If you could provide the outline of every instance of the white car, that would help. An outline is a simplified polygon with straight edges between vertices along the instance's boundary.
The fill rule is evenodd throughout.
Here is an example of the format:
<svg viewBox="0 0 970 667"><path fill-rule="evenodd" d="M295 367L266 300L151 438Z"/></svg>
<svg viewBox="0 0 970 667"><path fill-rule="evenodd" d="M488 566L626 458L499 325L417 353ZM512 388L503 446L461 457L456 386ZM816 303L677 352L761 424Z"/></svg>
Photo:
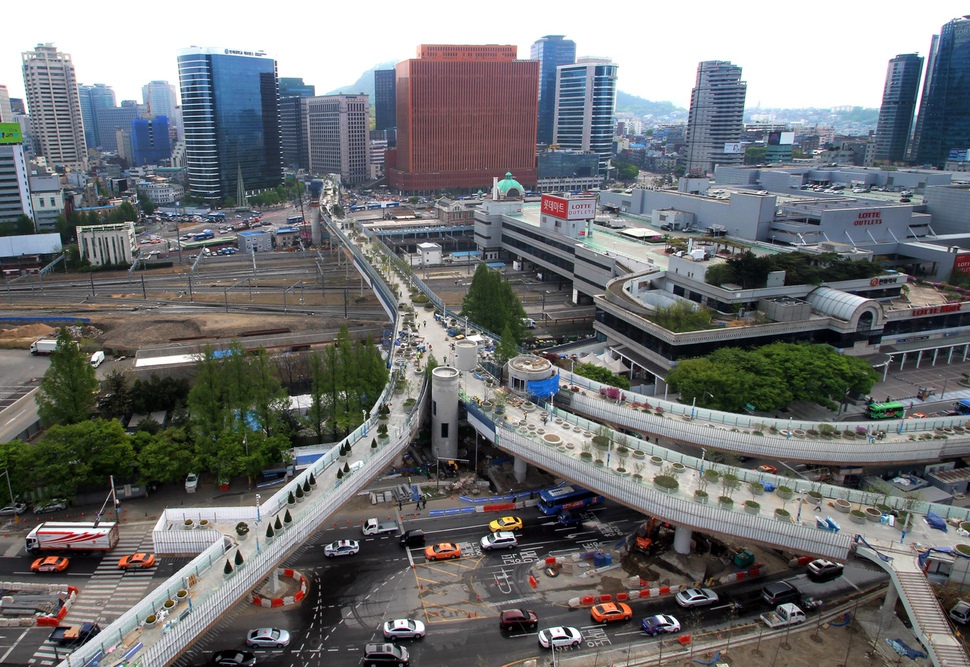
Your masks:
<svg viewBox="0 0 970 667"><path fill-rule="evenodd" d="M258 647L281 648L287 646L290 642L290 634L287 630L276 628L258 628L249 631L247 635L246 644L251 647Z"/></svg>
<svg viewBox="0 0 970 667"><path fill-rule="evenodd" d="M422 639L425 635L425 625L420 621L412 619L396 619L384 623L383 628L383 633L385 640L394 641L400 639Z"/></svg>
<svg viewBox="0 0 970 667"><path fill-rule="evenodd" d="M481 538L481 548L486 551L505 548L511 549L517 546L517 540L514 534L510 532L500 531L488 535Z"/></svg>
<svg viewBox="0 0 970 667"><path fill-rule="evenodd" d="M359 543L355 540L339 540L325 546L325 555L330 558L341 556L353 555L359 553Z"/></svg>
<svg viewBox="0 0 970 667"><path fill-rule="evenodd" d="M719 599L718 595L712 590L708 588L698 589L700 588L691 588L680 592L676 596L676 603L682 607L686 608L711 605L717 603Z"/></svg>
<svg viewBox="0 0 970 667"><path fill-rule="evenodd" d="M189 473L186 478L185 483L185 491L188 493L194 493L197 488L199 480L197 473Z"/></svg>
<svg viewBox="0 0 970 667"><path fill-rule="evenodd" d="M34 507L33 512L35 514L41 514L64 510L67 509L67 504L65 499L53 498L40 505Z"/></svg>
<svg viewBox="0 0 970 667"><path fill-rule="evenodd" d="M23 514L26 509L26 504L22 502L15 503L16 504L0 508L0 516L8 516L19 515Z"/></svg>
<svg viewBox="0 0 970 667"><path fill-rule="evenodd" d="M573 627L567 627L559 626L542 630L538 634L538 641L540 646L544 648L578 647L582 641L580 631Z"/></svg>

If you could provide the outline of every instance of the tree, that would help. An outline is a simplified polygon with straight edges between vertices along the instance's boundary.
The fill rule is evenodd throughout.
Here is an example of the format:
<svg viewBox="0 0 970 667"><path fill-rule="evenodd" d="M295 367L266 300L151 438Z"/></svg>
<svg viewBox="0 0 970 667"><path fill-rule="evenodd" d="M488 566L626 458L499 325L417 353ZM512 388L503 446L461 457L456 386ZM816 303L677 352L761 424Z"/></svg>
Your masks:
<svg viewBox="0 0 970 667"><path fill-rule="evenodd" d="M522 340L524 328L521 320L527 315L509 283L503 280L501 273L489 269L484 263L479 263L468 291L463 299L461 314L481 327L492 332L503 332L510 326L513 339L517 342Z"/></svg>
<svg viewBox="0 0 970 667"><path fill-rule="evenodd" d="M148 216L152 215L157 207L155 205L144 192L138 190L138 199L139 205L143 213Z"/></svg>
<svg viewBox="0 0 970 667"><path fill-rule="evenodd" d="M638 166L630 162L613 158L611 161L612 166L617 169L617 174L616 178L618 181L631 182L636 181L639 175L640 170Z"/></svg>
<svg viewBox="0 0 970 667"><path fill-rule="evenodd" d="M101 397L98 403L98 407L102 416L108 418L120 418L127 414L132 408L132 393L128 383L128 377L124 371L116 369L108 373L105 378Z"/></svg>
<svg viewBox="0 0 970 667"><path fill-rule="evenodd" d="M58 335L56 349L51 356L50 366L42 378L36 398L38 413L44 423L48 425L77 423L88 419L95 412L97 392L99 385L95 370L90 364L88 357L83 353L66 328L62 327Z"/></svg>
<svg viewBox="0 0 970 667"><path fill-rule="evenodd" d="M187 432L180 428L169 428L146 440L140 440L140 433L134 437L137 468L142 479L147 482L175 482L185 477L193 469L195 457L195 448Z"/></svg>
<svg viewBox="0 0 970 667"><path fill-rule="evenodd" d="M602 384L605 384L626 390L630 389L630 382L627 376L615 374L607 368L593 364L579 364L573 368L573 372L578 375L591 379Z"/></svg>
<svg viewBox="0 0 970 667"><path fill-rule="evenodd" d="M764 163L766 158L767 148L762 146L750 146L746 148L744 155L744 165L755 165Z"/></svg>

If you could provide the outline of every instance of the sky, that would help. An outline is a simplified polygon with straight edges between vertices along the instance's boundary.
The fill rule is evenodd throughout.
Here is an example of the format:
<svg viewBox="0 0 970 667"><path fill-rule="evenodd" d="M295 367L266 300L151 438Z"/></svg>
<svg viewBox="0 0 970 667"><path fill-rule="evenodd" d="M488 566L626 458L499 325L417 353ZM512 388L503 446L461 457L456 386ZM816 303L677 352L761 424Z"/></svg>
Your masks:
<svg viewBox="0 0 970 667"><path fill-rule="evenodd" d="M49 0L34 10L29 3L19 5L20 20L14 29L4 28L0 42L0 83L8 87L11 97L24 97L21 53L48 41L73 58L79 84L104 83L113 87L117 98L142 101L141 86L151 80L166 80L178 87L176 51L192 45L263 51L277 59L280 77L301 77L321 94L356 81L363 72L379 63L414 58L418 44L514 44L520 58L529 58L531 43L545 35L561 34L576 42L578 56L610 57L618 66L618 87L621 91L687 108L700 60L727 60L739 65L748 84L746 107L879 107L888 61L897 54L917 52L925 57L931 38L943 24L967 11L966 2L931 0L917 9L898 0L880 4L821 1L810 3L780 2L760 5L726 0L603 5L577 0L471 3L431 0L277 4L218 0L167 0L162 3L125 3L82 12L75 1Z"/></svg>

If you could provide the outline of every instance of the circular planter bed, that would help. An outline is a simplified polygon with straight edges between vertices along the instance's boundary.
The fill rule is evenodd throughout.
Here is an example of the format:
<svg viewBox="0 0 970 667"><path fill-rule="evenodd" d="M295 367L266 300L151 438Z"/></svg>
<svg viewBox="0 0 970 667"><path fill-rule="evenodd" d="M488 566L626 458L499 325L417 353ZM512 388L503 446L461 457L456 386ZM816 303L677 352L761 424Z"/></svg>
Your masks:
<svg viewBox="0 0 970 667"><path fill-rule="evenodd" d="M678 474L684 473L687 469L685 465L681 463L676 462L671 465L674 472Z"/></svg>
<svg viewBox="0 0 970 667"><path fill-rule="evenodd" d="M809 491L806 495L813 501L817 502L821 500L823 497L821 493L817 491Z"/></svg>
<svg viewBox="0 0 970 667"><path fill-rule="evenodd" d="M176 601L172 599L169 599L164 602L163 606L166 610L170 610L176 606Z"/></svg>
<svg viewBox="0 0 970 667"><path fill-rule="evenodd" d="M592 461L592 454L588 452L582 452L580 455L581 460L588 463Z"/></svg>
<svg viewBox="0 0 970 667"><path fill-rule="evenodd" d="M733 509L733 499L727 496L720 496L718 499L718 504L722 507L726 509Z"/></svg>
<svg viewBox="0 0 970 667"><path fill-rule="evenodd" d="M720 473L714 469L708 468L703 474L705 479L711 482L717 482L720 478Z"/></svg>
<svg viewBox="0 0 970 667"><path fill-rule="evenodd" d="M651 456L650 461L651 464L655 466L661 466L663 463L663 459L659 456Z"/></svg>
<svg viewBox="0 0 970 667"><path fill-rule="evenodd" d="M867 507L864 511L869 521L876 523L880 522L882 515L882 511L874 507Z"/></svg>
<svg viewBox="0 0 970 667"><path fill-rule="evenodd" d="M970 533L970 522L962 522L960 525L960 529L961 529L965 532L966 532Z"/></svg>
<svg viewBox="0 0 970 667"><path fill-rule="evenodd" d="M744 509L746 513L752 514L756 514L760 513L760 504L752 500L749 500L744 502Z"/></svg>
<svg viewBox="0 0 970 667"><path fill-rule="evenodd" d="M575 448L575 444L571 442L564 443L567 450L574 450Z"/></svg>
<svg viewBox="0 0 970 667"><path fill-rule="evenodd" d="M694 491L694 497L695 501L701 504L707 504L709 499L709 495L706 491L698 490L700 489Z"/></svg>
<svg viewBox="0 0 970 667"><path fill-rule="evenodd" d="M154 614L150 614L152 615L147 616L143 624L148 627L154 626L157 621L157 616Z"/></svg>
<svg viewBox="0 0 970 667"><path fill-rule="evenodd" d="M557 450L561 452L568 452L567 445L561 445L557 447Z"/></svg>
<svg viewBox="0 0 970 667"><path fill-rule="evenodd" d="M176 600L179 602L184 601L188 596L188 591L184 589L179 589L176 594Z"/></svg>
<svg viewBox="0 0 970 667"><path fill-rule="evenodd" d="M531 432L532 432L536 431L537 427L535 424L531 423L527 424L527 429Z"/></svg>
<svg viewBox="0 0 970 667"><path fill-rule="evenodd" d="M965 556L970 556L970 545L966 544L957 544L955 547L956 551Z"/></svg>
<svg viewBox="0 0 970 667"><path fill-rule="evenodd" d="M778 486L776 490L776 495L781 498L787 500L792 498L793 494L793 490L786 486Z"/></svg>
<svg viewBox="0 0 970 667"><path fill-rule="evenodd" d="M791 522L791 516L790 512L785 509L777 508L774 512L774 517L780 521L787 522Z"/></svg>
<svg viewBox="0 0 970 667"><path fill-rule="evenodd" d="M195 523L193 520L189 519L185 519L182 525L185 530L190 530L194 528L195 527Z"/></svg>
<svg viewBox="0 0 970 667"><path fill-rule="evenodd" d="M656 475L653 481L656 488L666 493L675 493L679 486L679 482L674 477L666 475Z"/></svg>
<svg viewBox="0 0 970 667"><path fill-rule="evenodd" d="M643 460L646 458L646 454L643 451L639 450L634 450L632 455L634 459L639 460Z"/></svg>
<svg viewBox="0 0 970 667"><path fill-rule="evenodd" d="M574 431L572 432L578 433L582 432L582 428L579 426L574 426L572 430Z"/></svg>
<svg viewBox="0 0 970 667"><path fill-rule="evenodd" d="M757 482L753 482L749 484L749 489L752 495L763 495L765 491L764 487L761 483Z"/></svg>
<svg viewBox="0 0 970 667"><path fill-rule="evenodd" d="M603 459L595 459L594 461L595 465L599 467L604 467L605 463Z"/></svg>
<svg viewBox="0 0 970 667"><path fill-rule="evenodd" d="M860 524L864 524L866 521L866 515L863 511L859 510L853 510L849 512L850 520L855 523Z"/></svg>
<svg viewBox="0 0 970 667"><path fill-rule="evenodd" d="M837 511L844 513L848 513L851 508L851 504L847 500L843 499L836 499L834 502L834 506Z"/></svg>
<svg viewBox="0 0 970 667"><path fill-rule="evenodd" d="M583 436L586 438L592 438L593 434L589 431L583 431ZM574 430L582 430L581 428L577 426Z"/></svg>
<svg viewBox="0 0 970 667"><path fill-rule="evenodd" d="M536 405L531 402L527 401L522 404L521 409L524 412L531 412L536 410Z"/></svg>
<svg viewBox="0 0 970 667"><path fill-rule="evenodd" d="M563 442L561 437L557 434L551 433L547 433L542 435L542 439L545 444L552 446L559 446Z"/></svg>
<svg viewBox="0 0 970 667"><path fill-rule="evenodd" d="M546 433L545 429L541 428L537 428L536 431L537 434L541 436L542 435Z"/></svg>
<svg viewBox="0 0 970 667"><path fill-rule="evenodd" d="M793 432L794 437L799 438L804 438L806 437L806 433L804 430L800 429L795 429Z"/></svg>

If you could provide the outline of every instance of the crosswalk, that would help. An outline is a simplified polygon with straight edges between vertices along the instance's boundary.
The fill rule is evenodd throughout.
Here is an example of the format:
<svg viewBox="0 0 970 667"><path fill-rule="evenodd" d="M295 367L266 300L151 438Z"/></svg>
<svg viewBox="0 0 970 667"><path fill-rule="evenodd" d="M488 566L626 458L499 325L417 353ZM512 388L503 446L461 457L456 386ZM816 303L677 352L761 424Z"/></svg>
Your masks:
<svg viewBox="0 0 970 667"><path fill-rule="evenodd" d="M151 535L151 524L140 525L126 524L122 529L118 544L112 552L104 557L86 584L81 587L79 595L60 625L78 625L85 622L96 622L104 628L145 597L146 593L151 586L153 571L138 569L129 571L121 570L117 566L120 555L152 550ZM45 641L28 662L32 665L46 666L58 664L70 652Z"/></svg>

